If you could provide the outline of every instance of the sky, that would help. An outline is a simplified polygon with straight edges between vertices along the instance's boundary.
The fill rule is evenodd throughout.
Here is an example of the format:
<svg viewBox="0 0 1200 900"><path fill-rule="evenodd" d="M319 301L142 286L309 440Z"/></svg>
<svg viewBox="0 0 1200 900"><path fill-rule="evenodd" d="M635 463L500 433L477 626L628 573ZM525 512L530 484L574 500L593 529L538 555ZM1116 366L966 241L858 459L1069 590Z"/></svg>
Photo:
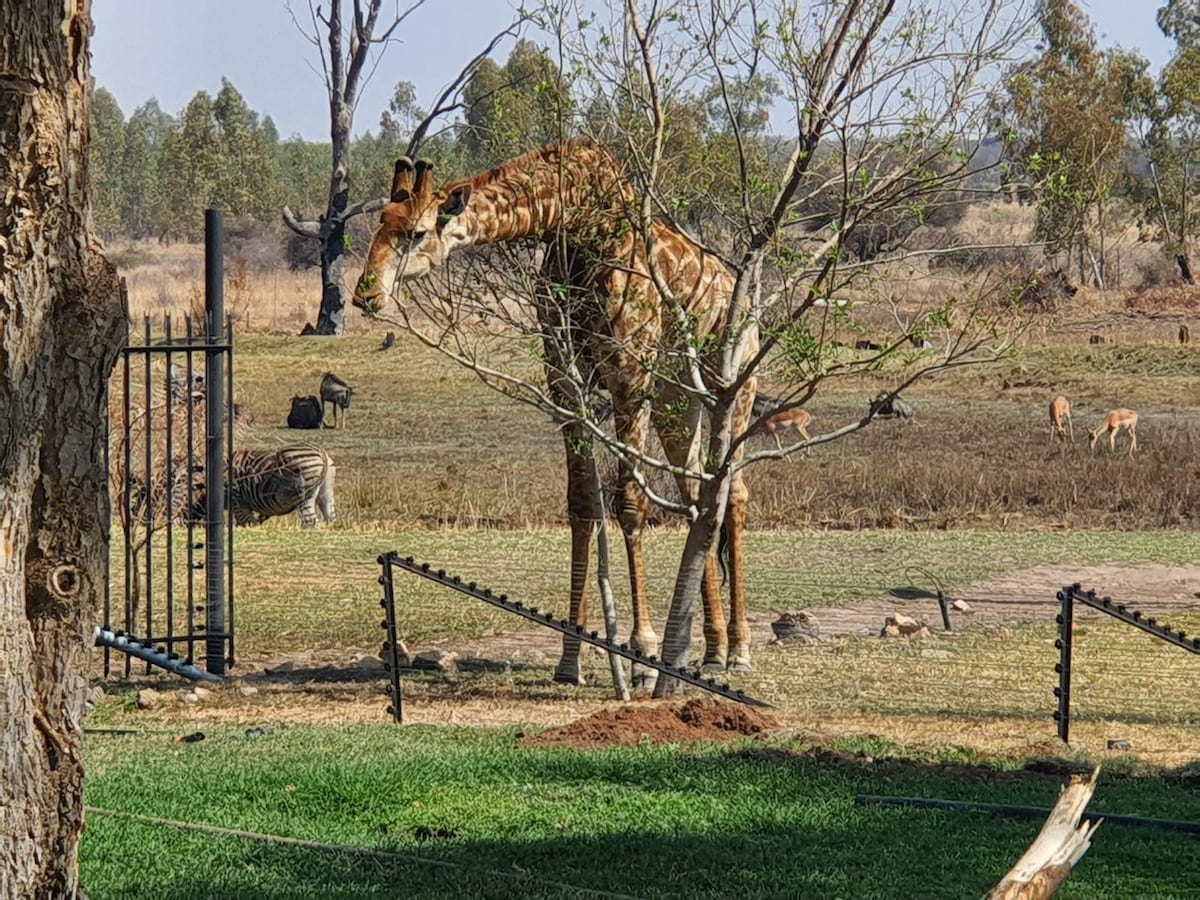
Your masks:
<svg viewBox="0 0 1200 900"><path fill-rule="evenodd" d="M177 115L200 89L216 94L223 75L236 86L252 109L272 117L282 138L298 135L308 140L329 140L329 113L316 50L296 28L285 0L92 0L95 31L92 42L93 70L97 85L113 93L126 116L152 96L166 112ZM398 80L416 84L419 105L427 107L459 68L512 20L517 0L429 0L400 27L401 40L390 46L361 95L356 114L354 134L375 128ZM1103 43L1142 51L1156 69L1167 59L1172 45L1157 30L1153 17L1162 0L1083 0ZM308 0L292 0L292 7L302 24L308 23ZM511 43L499 51L500 62L506 59ZM392 9L394 0L388 0L382 9Z"/></svg>

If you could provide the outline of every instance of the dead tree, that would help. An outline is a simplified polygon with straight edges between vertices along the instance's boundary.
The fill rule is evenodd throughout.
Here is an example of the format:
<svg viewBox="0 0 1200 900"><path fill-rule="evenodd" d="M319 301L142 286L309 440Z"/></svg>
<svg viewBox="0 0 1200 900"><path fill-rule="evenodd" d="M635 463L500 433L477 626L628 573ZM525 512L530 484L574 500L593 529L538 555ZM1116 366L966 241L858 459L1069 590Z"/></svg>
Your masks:
<svg viewBox="0 0 1200 900"><path fill-rule="evenodd" d="M281 210L285 224L299 235L319 242L322 290L317 326L304 332L325 335L342 334L345 322L346 227L355 216L382 208L384 200L369 199L350 205L351 165L350 154L354 107L370 72L363 73L371 48L387 47L402 23L425 2L416 0L382 24L379 15L383 0L351 0L352 23L343 21L344 0L329 0L327 16L320 5L308 0L309 25L301 25L293 13L293 21L319 53L328 98L331 130L331 172L327 207L316 221L300 220L287 206ZM513 25L494 37L484 50L468 63L445 91L414 133L407 152L412 155L433 122L459 107L458 96L479 63L486 59L503 38L516 33Z"/></svg>

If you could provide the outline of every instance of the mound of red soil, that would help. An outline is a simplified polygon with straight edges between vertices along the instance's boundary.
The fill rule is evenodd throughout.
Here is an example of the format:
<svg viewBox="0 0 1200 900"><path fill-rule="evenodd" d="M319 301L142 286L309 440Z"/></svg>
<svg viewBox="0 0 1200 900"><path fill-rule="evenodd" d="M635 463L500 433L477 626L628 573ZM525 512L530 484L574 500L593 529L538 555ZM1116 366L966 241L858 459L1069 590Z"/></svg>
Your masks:
<svg viewBox="0 0 1200 900"><path fill-rule="evenodd" d="M521 738L520 745L524 747L566 746L583 749L611 746L635 746L645 741L654 743L729 742L743 737L761 734L778 725L772 718L750 707L703 698L698 698L672 705L634 704L599 712L566 725Z"/></svg>

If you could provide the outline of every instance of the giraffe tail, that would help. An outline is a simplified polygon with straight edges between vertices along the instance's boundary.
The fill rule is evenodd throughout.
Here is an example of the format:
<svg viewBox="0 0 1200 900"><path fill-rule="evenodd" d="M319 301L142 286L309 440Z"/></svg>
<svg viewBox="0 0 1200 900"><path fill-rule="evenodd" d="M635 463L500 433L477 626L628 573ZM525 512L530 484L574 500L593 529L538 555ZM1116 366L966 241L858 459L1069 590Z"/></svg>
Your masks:
<svg viewBox="0 0 1200 900"><path fill-rule="evenodd" d="M729 540L727 526L723 523L720 528L718 541L717 560L722 578L722 587L726 584L728 580Z"/></svg>

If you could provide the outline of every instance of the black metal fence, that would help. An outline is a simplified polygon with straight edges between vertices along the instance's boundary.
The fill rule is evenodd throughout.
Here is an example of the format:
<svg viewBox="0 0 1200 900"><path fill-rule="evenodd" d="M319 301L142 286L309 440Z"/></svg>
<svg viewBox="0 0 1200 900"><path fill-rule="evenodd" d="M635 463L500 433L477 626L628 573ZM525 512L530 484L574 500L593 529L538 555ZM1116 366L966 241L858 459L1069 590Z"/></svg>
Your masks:
<svg viewBox="0 0 1200 900"><path fill-rule="evenodd" d="M748 706L767 707L771 705L685 667L670 666L654 655L648 655L624 642L610 641L595 631L553 616L502 593L497 593L439 569L392 551L376 558L383 571L378 580L384 592L379 604L385 610L385 618L381 624L387 633L384 662L389 678L388 693L391 701L387 710L399 724L402 720L402 698L400 678L401 663L395 602L394 573L397 569L413 574L549 629L557 631L574 640L595 646L639 665L669 676L693 687Z"/></svg>
<svg viewBox="0 0 1200 900"><path fill-rule="evenodd" d="M1170 645L1194 654L1200 654L1200 637L1188 637L1184 631L1172 628L1164 622L1160 624L1154 617L1106 597L1099 597L1095 590L1086 590L1078 583L1064 588L1057 594L1062 609L1056 618L1060 632L1055 644L1061 657L1055 667L1058 676L1058 683L1054 692L1058 702L1054 717L1060 739L1065 743L1069 740L1071 716L1071 689L1074 640L1075 605L1080 604L1103 613L1144 632Z"/></svg>
<svg viewBox="0 0 1200 900"><path fill-rule="evenodd" d="M193 665L201 645L206 671L221 676L234 659L233 527L226 497L225 473L233 457L233 329L224 314L222 260L223 228L219 212L206 212L206 307L203 324L186 315L181 332L166 315L160 333L147 316L139 333L131 329L120 359L120 403L110 403L110 429L113 436L108 467L123 547L123 568L111 578L105 595L103 631L126 636L141 646L162 647L161 657ZM126 646L104 642L104 675L112 672L112 650ZM131 673L133 655L124 653L124 675ZM120 605L114 610L114 593Z"/></svg>

